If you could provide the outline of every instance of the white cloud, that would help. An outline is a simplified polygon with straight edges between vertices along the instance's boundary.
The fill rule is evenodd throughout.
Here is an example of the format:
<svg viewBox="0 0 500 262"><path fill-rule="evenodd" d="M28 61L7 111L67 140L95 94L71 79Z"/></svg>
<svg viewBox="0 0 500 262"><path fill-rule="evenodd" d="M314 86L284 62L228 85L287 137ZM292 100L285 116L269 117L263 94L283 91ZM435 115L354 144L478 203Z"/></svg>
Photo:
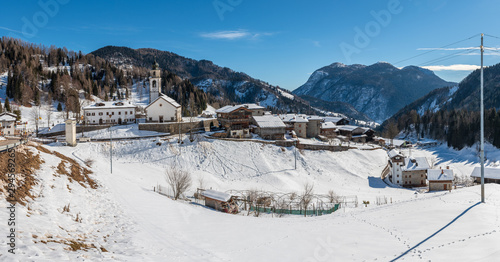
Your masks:
<svg viewBox="0 0 500 262"><path fill-rule="evenodd" d="M453 65L449 65L447 66L441 65L423 66L423 68L433 71L470 71L481 68L480 67L480 66L475 65L459 64L455 64Z"/></svg>
<svg viewBox="0 0 500 262"><path fill-rule="evenodd" d="M199 36L206 38L215 39L219 39L232 40L244 38L250 36L250 33L245 30L238 30L236 31L220 31L208 33L203 33Z"/></svg>
<svg viewBox="0 0 500 262"><path fill-rule="evenodd" d="M255 39L259 38L263 36L270 36L274 34L265 32L261 33L253 33L243 29L238 29L240 30L225 31L221 31L205 33L200 34L200 36L204 38L215 39L227 40L248 39Z"/></svg>

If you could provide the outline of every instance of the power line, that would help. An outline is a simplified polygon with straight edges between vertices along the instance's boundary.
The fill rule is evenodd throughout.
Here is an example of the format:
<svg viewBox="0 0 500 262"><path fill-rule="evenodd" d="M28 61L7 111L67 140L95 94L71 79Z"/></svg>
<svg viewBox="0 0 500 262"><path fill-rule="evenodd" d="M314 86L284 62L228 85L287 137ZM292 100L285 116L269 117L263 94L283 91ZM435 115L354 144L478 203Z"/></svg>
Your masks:
<svg viewBox="0 0 500 262"><path fill-rule="evenodd" d="M460 55L465 54L471 53L477 49L474 48L472 49L470 49L462 50L458 52L441 57L437 58L431 60L420 64L419 66L425 66L430 65L434 63L441 62L455 57Z"/></svg>
<svg viewBox="0 0 500 262"><path fill-rule="evenodd" d="M433 50L431 50L423 53L421 54L416 55L406 59L404 59L393 64L395 65L399 64L399 63L407 61L427 54L439 50L437 49ZM439 48L444 48L460 43L471 39L480 35L481 34L476 34L472 36L467 38L450 44L441 47Z"/></svg>
<svg viewBox="0 0 500 262"><path fill-rule="evenodd" d="M486 36L495 38L500 39L500 37L495 36L487 34L484 34L484 36Z"/></svg>

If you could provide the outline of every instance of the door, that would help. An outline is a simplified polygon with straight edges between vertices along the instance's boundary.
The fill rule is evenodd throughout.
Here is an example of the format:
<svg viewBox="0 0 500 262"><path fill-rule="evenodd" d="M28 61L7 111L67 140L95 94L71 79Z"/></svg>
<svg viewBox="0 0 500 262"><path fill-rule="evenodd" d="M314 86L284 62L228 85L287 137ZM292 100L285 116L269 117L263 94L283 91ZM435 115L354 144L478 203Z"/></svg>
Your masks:
<svg viewBox="0 0 500 262"><path fill-rule="evenodd" d="M447 190L447 184L444 184L444 190Z"/></svg>
<svg viewBox="0 0 500 262"><path fill-rule="evenodd" d="M162 123L163 123L163 118L164 120L163 116L159 116L159 122Z"/></svg>
<svg viewBox="0 0 500 262"><path fill-rule="evenodd" d="M118 120L118 124L121 125L122 123L122 119L120 117Z"/></svg>
<svg viewBox="0 0 500 262"><path fill-rule="evenodd" d="M99 125L102 125L103 123L103 121L101 117L99 120Z"/></svg>

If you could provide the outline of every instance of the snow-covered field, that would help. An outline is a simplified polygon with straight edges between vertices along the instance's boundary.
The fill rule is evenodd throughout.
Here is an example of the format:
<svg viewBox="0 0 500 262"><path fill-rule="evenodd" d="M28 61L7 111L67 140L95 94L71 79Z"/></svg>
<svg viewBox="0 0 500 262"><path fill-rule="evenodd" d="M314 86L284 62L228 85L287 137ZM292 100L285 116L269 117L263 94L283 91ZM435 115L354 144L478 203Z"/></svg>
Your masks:
<svg viewBox="0 0 500 262"><path fill-rule="evenodd" d="M249 142L236 142L202 139L191 143L186 137L180 146L175 137L171 139L147 139L113 143L113 174L110 173L109 143L92 143L80 144L76 147L66 147L55 144L44 147L75 159L82 165L84 160L93 159L91 176L101 186L97 189L86 188L64 176L54 175L54 169L61 160L52 154L40 153L45 162L38 174L39 183L32 191L36 197L28 206L18 206L17 212L19 237L15 256L5 253L6 238L0 238L0 261L99 261L104 260L131 261L389 261L403 254L402 261L494 261L500 257L500 185L486 185L486 204L477 204L480 190L478 186L455 190L451 192L417 193L413 190L389 187L378 178L387 160L385 150L350 150L346 152L308 151L297 152L297 170L294 169L294 149ZM159 184L167 185L164 179L165 168L174 163L192 173L194 182L189 194L193 193L201 177L205 186L218 190L239 189L259 189L277 192L300 192L305 181L314 183L316 193L325 193L332 188L338 195L357 195L360 202L366 200L373 204L363 207L342 209L330 215L315 217L290 216L282 218L245 216L225 214L183 201L175 201L153 192L153 187ZM435 158L436 165L449 165L459 172L466 173L478 164L471 152L458 152L443 148L412 150L412 154ZM68 245L57 243L69 239L75 239L96 247L86 250L68 251ZM373 205L377 196L385 196L393 202L380 206ZM7 218L6 201L0 201L0 218ZM69 203L70 212L60 212ZM8 230L3 222L0 229ZM77 214L81 220L75 222Z"/></svg>

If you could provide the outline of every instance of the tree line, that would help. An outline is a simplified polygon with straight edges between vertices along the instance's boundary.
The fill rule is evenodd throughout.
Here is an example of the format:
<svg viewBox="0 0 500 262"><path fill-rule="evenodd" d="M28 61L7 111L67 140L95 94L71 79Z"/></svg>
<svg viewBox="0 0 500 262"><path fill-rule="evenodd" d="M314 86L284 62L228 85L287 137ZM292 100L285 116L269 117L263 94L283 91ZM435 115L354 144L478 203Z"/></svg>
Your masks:
<svg viewBox="0 0 500 262"><path fill-rule="evenodd" d="M459 150L465 147L471 147L480 140L480 111L469 111L465 109L451 109L449 110L440 110L435 112L427 111L421 116L415 110L402 114L397 120L391 119L387 121L382 125L386 134L392 134L402 132L406 134L413 134L420 138L429 138L447 142L448 146ZM500 112L494 108L485 110L485 140L500 149Z"/></svg>

